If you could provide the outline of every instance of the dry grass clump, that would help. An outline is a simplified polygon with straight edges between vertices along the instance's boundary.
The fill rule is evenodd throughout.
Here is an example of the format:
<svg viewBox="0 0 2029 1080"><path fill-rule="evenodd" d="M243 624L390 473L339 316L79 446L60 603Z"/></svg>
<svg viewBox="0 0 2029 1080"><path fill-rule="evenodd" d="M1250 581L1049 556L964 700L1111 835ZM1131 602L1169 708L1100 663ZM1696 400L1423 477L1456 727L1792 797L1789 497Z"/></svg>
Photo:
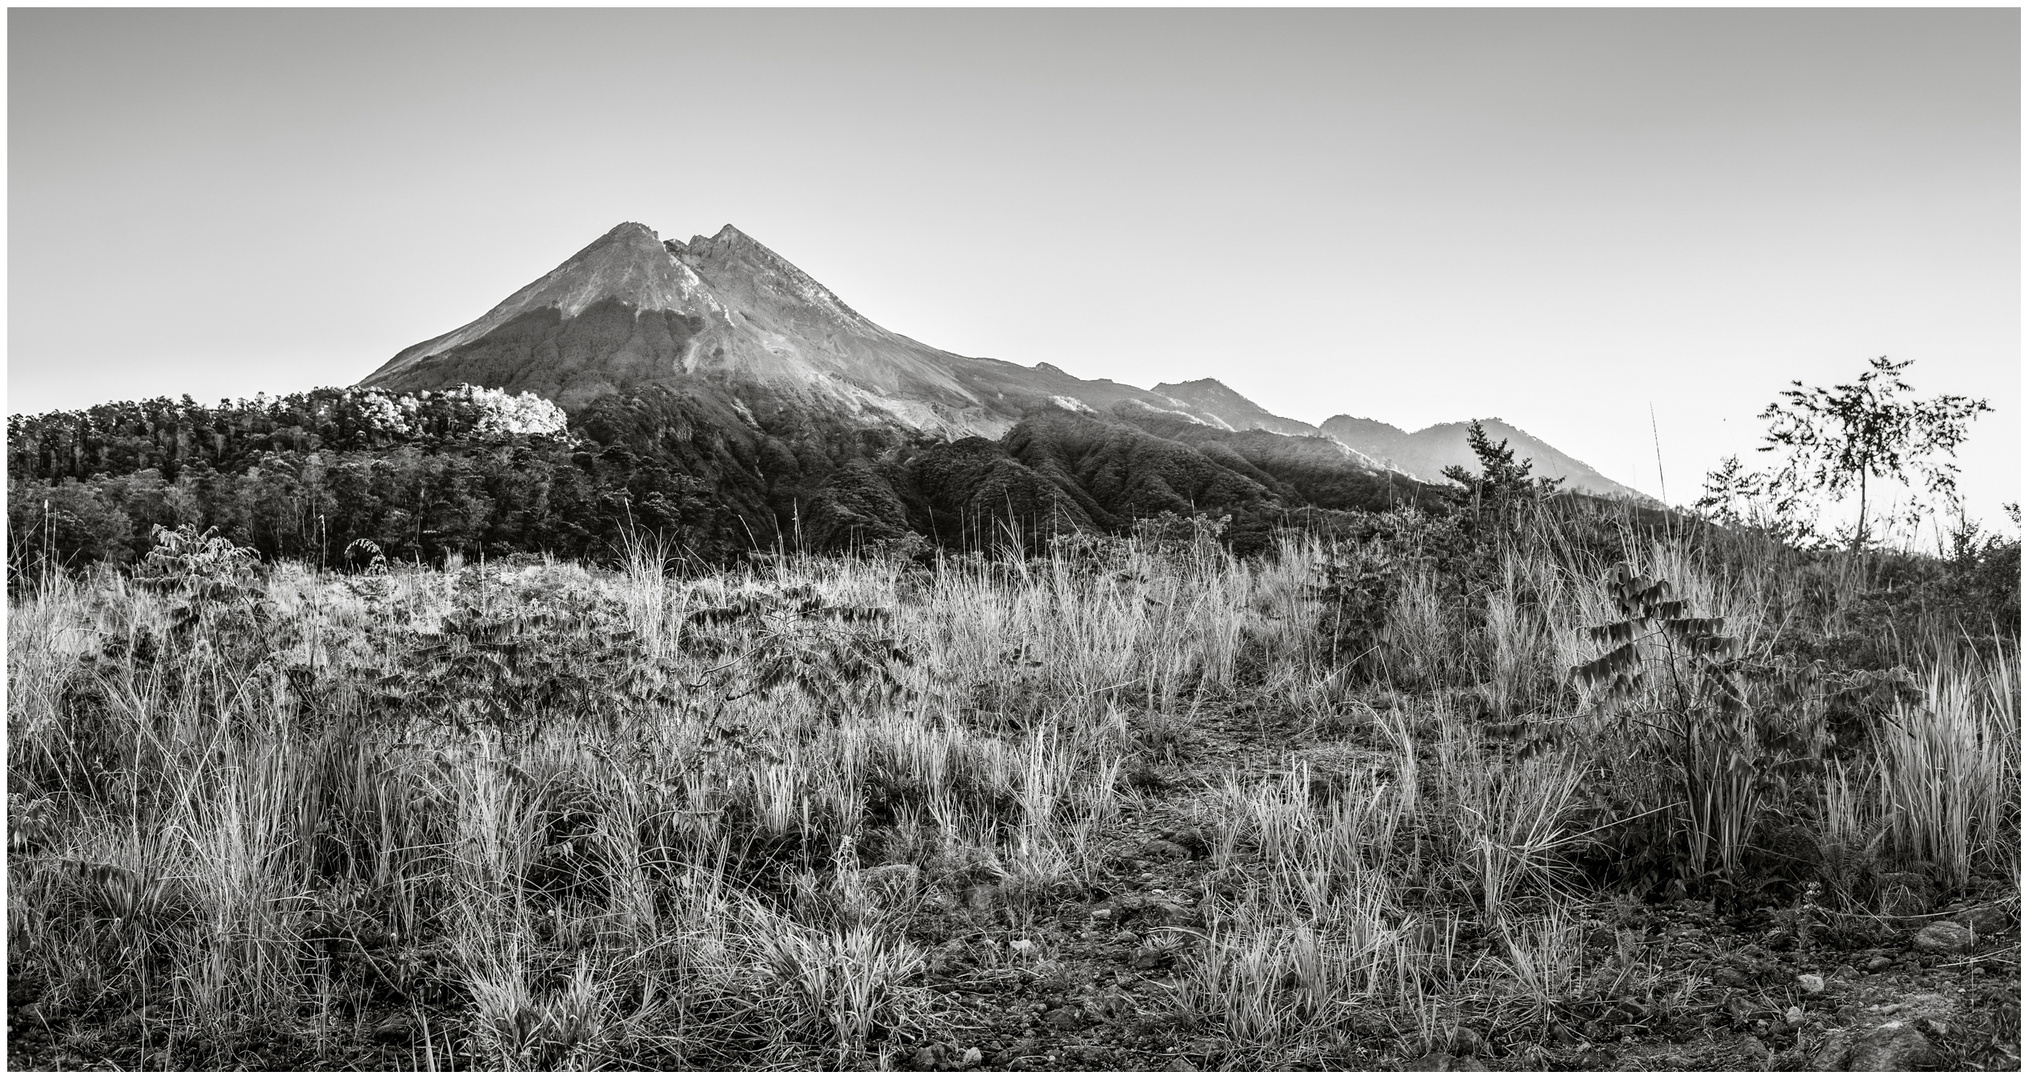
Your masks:
<svg viewBox="0 0 2029 1080"><path fill-rule="evenodd" d="M2008 819L2021 785L2020 656L2012 651L1988 656L1957 654L1938 658L1920 681L1921 701L1898 704L1877 730L1875 744L1878 811L1887 851L1937 868L1948 888L1963 886L1977 866L2007 866L2019 855L2019 825L2011 832Z"/></svg>

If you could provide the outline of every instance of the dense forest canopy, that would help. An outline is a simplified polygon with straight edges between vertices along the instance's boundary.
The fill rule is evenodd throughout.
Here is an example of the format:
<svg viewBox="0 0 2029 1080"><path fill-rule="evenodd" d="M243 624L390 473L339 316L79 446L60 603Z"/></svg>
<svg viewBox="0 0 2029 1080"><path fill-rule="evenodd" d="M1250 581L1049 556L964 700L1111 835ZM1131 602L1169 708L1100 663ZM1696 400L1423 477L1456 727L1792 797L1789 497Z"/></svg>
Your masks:
<svg viewBox="0 0 2029 1080"><path fill-rule="evenodd" d="M146 552L154 525L211 527L264 555L335 565L353 540L370 539L392 558L424 562L539 552L594 561L614 559L632 537L649 537L700 561L719 562L756 548L831 550L916 535L944 545L978 545L1014 533L1032 540L1065 531L1113 531L1156 513L1224 515L1235 549L1257 547L1295 509L1354 510L1439 502L1438 489L1357 466L1328 440L1220 430L1136 409L1105 416L1050 408L1033 413L1002 438L946 441L825 423L783 409L737 412L720 398L657 387L599 398L569 414L537 396L462 386L416 393L338 387L206 406L187 398L123 402L9 419L9 524L13 566L129 562Z"/></svg>

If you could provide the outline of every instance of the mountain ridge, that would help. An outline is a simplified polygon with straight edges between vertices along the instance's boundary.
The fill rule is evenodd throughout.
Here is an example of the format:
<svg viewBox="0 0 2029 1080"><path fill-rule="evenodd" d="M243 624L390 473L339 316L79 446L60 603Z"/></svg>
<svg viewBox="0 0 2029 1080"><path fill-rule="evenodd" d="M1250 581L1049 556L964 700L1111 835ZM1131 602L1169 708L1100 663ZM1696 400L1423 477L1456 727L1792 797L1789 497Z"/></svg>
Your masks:
<svg viewBox="0 0 2029 1080"><path fill-rule="evenodd" d="M1319 442L1300 453L1307 458L1335 455L1347 467L1437 482L1446 464L1474 465L1461 425L1437 425L1414 434L1372 420L1364 426L1341 414L1318 426L1271 413L1215 378L1141 388L1103 379L1082 379L1046 362L1031 366L943 351L877 325L783 256L728 222L714 235L664 240L646 224L629 221L615 227L469 324L404 349L360 383L390 390L436 389L462 382L539 394L575 410L602 396L660 383L723 397L731 410L751 419L756 409L818 421L890 428L933 438L1002 437L1037 409L1057 408L1164 424L1166 416L1234 434L1256 431ZM1515 427L1503 425L1520 453L1539 460L1539 475L1566 475L1581 491L1639 495Z"/></svg>

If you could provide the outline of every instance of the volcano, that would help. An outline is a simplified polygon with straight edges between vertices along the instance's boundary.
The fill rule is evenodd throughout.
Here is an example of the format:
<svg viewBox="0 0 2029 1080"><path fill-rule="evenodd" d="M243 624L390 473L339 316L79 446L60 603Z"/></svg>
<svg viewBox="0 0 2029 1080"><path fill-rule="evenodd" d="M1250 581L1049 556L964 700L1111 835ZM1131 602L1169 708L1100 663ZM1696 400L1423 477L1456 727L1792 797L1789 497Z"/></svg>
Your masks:
<svg viewBox="0 0 2029 1080"><path fill-rule="evenodd" d="M1170 397L1106 381L1077 379L1047 364L1030 367L939 350L875 325L797 267L730 224L711 237L663 241L645 224L621 224L475 321L404 350L363 381L363 385L400 391L442 388L463 382L539 394L571 409L605 394L656 383L717 387L746 407L759 399L809 415L896 426L948 437L1002 435L1027 411L1046 406L1104 409L1126 400L1217 425L1218 419Z"/></svg>
<svg viewBox="0 0 2029 1080"><path fill-rule="evenodd" d="M837 425L949 440L975 436L999 440L1037 410L1063 410L1164 432L1170 442L1246 445L1243 455L1298 456L1319 466L1437 481L1446 464L1476 465L1457 423L1410 434L1385 424L1339 416L1319 427L1273 414L1214 379L1160 384L1150 391L1106 380L1084 380L1046 363L1030 366L942 351L877 325L787 260L729 223L713 236L664 241L646 225L627 221L471 323L403 350L361 383L398 392L439 389L464 383L539 394L573 411L607 395L665 385L711 401L715 410L770 429ZM1500 424L1488 430L1518 438L1518 449L1539 462L1538 475L1565 476L1574 488L1600 494L1641 496L1533 438Z"/></svg>

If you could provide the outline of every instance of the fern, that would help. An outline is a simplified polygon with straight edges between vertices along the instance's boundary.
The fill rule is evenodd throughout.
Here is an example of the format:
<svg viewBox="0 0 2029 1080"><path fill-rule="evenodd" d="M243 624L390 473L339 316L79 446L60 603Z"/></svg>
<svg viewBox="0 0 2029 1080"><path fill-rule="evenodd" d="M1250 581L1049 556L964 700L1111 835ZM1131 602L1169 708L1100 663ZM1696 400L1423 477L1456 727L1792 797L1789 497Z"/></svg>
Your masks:
<svg viewBox="0 0 2029 1080"><path fill-rule="evenodd" d="M1693 616L1668 582L1635 575L1625 565L1615 571L1607 586L1619 619L1585 629L1584 635L1607 651L1573 670L1574 679L1594 692L1600 706L1617 709L1623 720L1644 724L1663 752L1678 789L1677 817L1687 878L1701 878L1715 871L1730 883L1740 874L1743 853L1764 804L1770 762L1749 711L1738 640L1726 634L1724 619Z"/></svg>

